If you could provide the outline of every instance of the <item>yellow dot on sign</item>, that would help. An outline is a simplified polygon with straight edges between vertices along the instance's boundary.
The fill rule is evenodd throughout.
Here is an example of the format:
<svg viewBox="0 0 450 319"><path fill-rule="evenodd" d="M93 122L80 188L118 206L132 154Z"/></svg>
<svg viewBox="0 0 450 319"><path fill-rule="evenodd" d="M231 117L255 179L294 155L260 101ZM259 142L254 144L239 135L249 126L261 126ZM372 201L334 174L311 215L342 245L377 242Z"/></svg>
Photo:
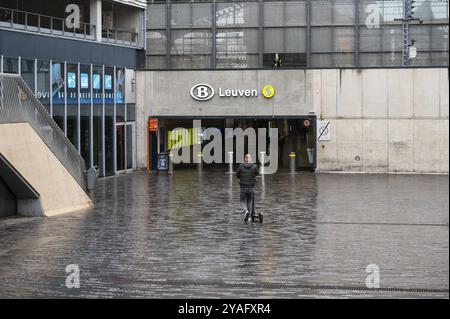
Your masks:
<svg viewBox="0 0 450 319"><path fill-rule="evenodd" d="M263 87L262 92L263 96L268 99L272 98L274 96L275 92L274 88L271 85L267 85Z"/></svg>

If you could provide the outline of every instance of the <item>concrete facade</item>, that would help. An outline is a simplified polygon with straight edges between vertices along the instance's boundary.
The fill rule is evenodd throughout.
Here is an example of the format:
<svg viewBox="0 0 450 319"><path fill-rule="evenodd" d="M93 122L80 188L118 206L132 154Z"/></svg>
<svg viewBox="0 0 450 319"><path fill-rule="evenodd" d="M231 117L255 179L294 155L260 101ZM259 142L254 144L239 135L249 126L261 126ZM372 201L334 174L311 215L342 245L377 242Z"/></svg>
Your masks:
<svg viewBox="0 0 450 319"><path fill-rule="evenodd" d="M374 172L449 173L449 132L448 69L367 69L365 70L313 70L314 109L318 117L330 121L332 135L330 141L319 141L317 147L318 171L341 171Z"/></svg>
<svg viewBox="0 0 450 319"><path fill-rule="evenodd" d="M330 120L331 140L317 142L317 171L336 171L392 173L396 172L427 173L448 173L449 135L448 69L444 68L422 69L335 69L301 70L244 70L222 71L147 71L137 72L137 103L136 107L137 127L137 166L143 169L146 165L146 122L149 116L180 117L178 116L197 118L213 116L218 117L299 116L316 115L318 120ZM218 88L229 89L256 89L260 92L263 86L268 84L273 85L277 94L271 99L266 99L261 94L256 97L218 97ZM215 90L215 95L209 101L197 101L191 97L190 91L193 86L200 83L210 84Z"/></svg>
<svg viewBox="0 0 450 319"><path fill-rule="evenodd" d="M7 123L0 125L0 151L14 167L32 186L40 195L41 204L43 212L46 216L54 215L80 209L91 207L91 199L78 184L63 165L59 161L28 123ZM20 208L32 204L25 202L20 202L17 208L17 213L21 214Z"/></svg>

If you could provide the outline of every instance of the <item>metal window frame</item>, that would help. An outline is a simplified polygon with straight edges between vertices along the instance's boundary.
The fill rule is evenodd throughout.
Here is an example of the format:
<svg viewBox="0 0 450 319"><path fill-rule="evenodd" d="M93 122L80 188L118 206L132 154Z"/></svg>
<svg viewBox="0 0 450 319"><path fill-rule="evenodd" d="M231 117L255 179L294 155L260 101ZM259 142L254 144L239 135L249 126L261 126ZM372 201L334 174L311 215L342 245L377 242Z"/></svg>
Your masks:
<svg viewBox="0 0 450 319"><path fill-rule="evenodd" d="M341 52L335 51L331 52L334 63L334 68L343 68L342 66L338 66L334 60L334 55L342 53L353 54L353 60L352 65L344 68L352 67L357 68L361 67L360 55L368 52L361 51L361 33L362 29L365 25L361 19L361 5L359 0L349 1L347 4L350 9L353 4L354 15L352 21L336 24L331 21L328 23L312 23L312 0L304 0L306 12L306 24L295 24L287 26L274 26L264 25L264 0L254 0L253 3L258 3L259 16L257 26L225 26L217 27L216 9L219 2L228 2L232 3L233 1L212 0L207 3L211 3L211 13L212 27L199 26L198 29L211 30L213 43L211 51L211 68L174 68L171 62L172 30L193 30L197 27L182 27L172 26L170 22L171 18L172 0L166 0L165 4L166 12L166 28L150 28L146 31L155 30L162 30L166 32L167 36L167 40L165 53L166 63L166 69L173 70L208 70L206 69L218 70L223 68L217 68L217 33L218 29L222 30L231 29L251 29L258 30L258 52L254 54L258 56L258 67L242 68L226 68L231 70L248 69L266 69L263 64L264 46L264 30L267 28L306 28L305 50L306 56L306 68L332 68L327 66L312 66L312 28L323 27L330 28L334 33L337 28L351 28L353 31L353 50L346 52ZM420 25L448 26L448 24L438 20L424 22ZM401 28L402 25L393 21L382 22L380 27L383 28L391 26L397 26ZM431 59L426 65L421 65L421 67L440 67L443 65L435 65ZM162 56L157 54L152 54L149 49L148 56ZM433 50L421 51L425 54L432 52ZM145 68L151 70L165 70L156 68ZM332 7L339 3L333 0ZM448 54L448 50L438 51ZM336 16L335 10L333 11L332 18ZM185 3L193 3L193 1L186 1ZM386 53L381 51L373 53ZM400 63L397 67L403 67ZM408 67L414 66L409 63ZM409 0L402 0L403 3Z"/></svg>

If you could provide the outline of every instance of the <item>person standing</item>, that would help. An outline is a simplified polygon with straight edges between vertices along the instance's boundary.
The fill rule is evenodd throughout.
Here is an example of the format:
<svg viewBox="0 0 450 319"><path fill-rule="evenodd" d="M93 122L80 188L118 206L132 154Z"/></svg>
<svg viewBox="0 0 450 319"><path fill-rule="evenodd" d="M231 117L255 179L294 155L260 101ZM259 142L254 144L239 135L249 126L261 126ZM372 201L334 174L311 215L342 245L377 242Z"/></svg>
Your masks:
<svg viewBox="0 0 450 319"><path fill-rule="evenodd" d="M252 162L252 158L250 154L246 154L244 158L244 163L240 164L237 170L236 174L240 181L240 205L243 210L244 214L244 221L247 222L249 218L253 208L253 203L254 191L256 180L256 176L259 175L259 170L257 165Z"/></svg>

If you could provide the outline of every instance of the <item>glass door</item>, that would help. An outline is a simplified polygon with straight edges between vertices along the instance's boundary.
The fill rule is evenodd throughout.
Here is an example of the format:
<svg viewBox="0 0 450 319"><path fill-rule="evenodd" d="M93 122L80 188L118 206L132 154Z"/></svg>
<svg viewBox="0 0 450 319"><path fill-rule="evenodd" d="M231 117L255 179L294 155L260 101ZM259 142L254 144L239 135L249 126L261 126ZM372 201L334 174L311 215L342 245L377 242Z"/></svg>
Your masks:
<svg viewBox="0 0 450 319"><path fill-rule="evenodd" d="M126 169L129 170L135 169L135 123L127 123L126 126Z"/></svg>
<svg viewBox="0 0 450 319"><path fill-rule="evenodd" d="M117 172L120 172L125 170L125 124L121 123L117 123L119 124L116 124L116 168Z"/></svg>

